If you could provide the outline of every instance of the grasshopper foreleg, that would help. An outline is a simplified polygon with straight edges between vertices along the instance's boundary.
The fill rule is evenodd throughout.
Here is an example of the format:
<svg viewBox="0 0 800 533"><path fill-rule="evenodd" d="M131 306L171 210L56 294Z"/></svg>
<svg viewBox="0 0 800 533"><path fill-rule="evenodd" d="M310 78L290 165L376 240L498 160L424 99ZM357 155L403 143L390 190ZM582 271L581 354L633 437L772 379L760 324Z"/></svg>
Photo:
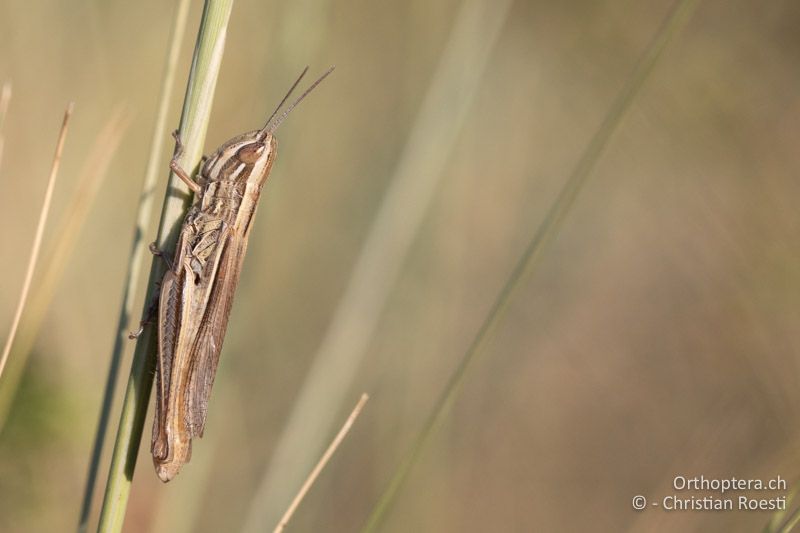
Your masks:
<svg viewBox="0 0 800 533"><path fill-rule="evenodd" d="M144 317L141 321L138 330L129 333L128 338L132 340L138 338L142 333L145 326L152 324L158 311L160 291L157 291L153 298ZM155 256L161 258L164 262L168 270L172 270L172 263L167 257L165 253L159 248L155 242L151 242L148 247L149 251ZM156 285L160 285L158 281Z"/></svg>
<svg viewBox="0 0 800 533"><path fill-rule="evenodd" d="M172 158L170 162L170 169L195 193L199 193L201 189L200 185L192 179L188 172L187 172L180 166L179 159L182 155L184 151L184 147L178 131L177 129L172 134L176 142L176 147Z"/></svg>
<svg viewBox="0 0 800 533"><path fill-rule="evenodd" d="M168 259L164 251L159 248L156 242L151 242L148 247L148 250L155 256L161 258L164 262L168 270L172 270L172 260Z"/></svg>

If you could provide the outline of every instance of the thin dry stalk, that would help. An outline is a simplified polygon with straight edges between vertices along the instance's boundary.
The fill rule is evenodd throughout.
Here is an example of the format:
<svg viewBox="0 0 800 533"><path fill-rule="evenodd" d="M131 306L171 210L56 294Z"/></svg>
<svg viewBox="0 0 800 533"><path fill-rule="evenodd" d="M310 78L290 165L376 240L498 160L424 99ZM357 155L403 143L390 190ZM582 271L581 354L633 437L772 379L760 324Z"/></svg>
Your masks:
<svg viewBox="0 0 800 533"><path fill-rule="evenodd" d="M3 428L9 411L17 390L29 355L40 326L49 308L53 295L71 255L94 200L107 173L111 161L118 148L132 117L122 106L118 106L102 130L97 136L91 151L79 173L79 179L62 219L54 226L61 229L54 239L56 243L55 248L42 262L44 269L42 274L32 290L25 318L20 325L13 351L9 359L4 378L0 383L0 433Z"/></svg>
<svg viewBox="0 0 800 533"><path fill-rule="evenodd" d="M4 141L3 128L9 105L12 94L12 87L10 81L5 81L0 92L0 165L2 164L2 160L4 147Z"/></svg>
<svg viewBox="0 0 800 533"><path fill-rule="evenodd" d="M283 531L299 505L313 484L349 431L368 399L368 395L364 392L358 402L345 422L308 477L286 511L278 524L272 533L279 533Z"/></svg>
<svg viewBox="0 0 800 533"><path fill-rule="evenodd" d="M0 359L0 379L2 377L19 325L26 304L41 246L43 235L49 212L56 179L59 169L69 121L74 108L74 101L67 106L64 116L52 164L43 204L41 209L31 252L28 263L22 290L12 323L11 328Z"/></svg>

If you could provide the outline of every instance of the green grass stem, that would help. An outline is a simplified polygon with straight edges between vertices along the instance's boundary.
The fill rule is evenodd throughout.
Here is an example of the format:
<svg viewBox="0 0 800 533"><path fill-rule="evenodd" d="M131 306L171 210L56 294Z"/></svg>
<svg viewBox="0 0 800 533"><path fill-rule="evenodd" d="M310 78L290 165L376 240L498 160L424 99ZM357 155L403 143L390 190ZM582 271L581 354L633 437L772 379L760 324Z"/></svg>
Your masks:
<svg viewBox="0 0 800 533"><path fill-rule="evenodd" d="M106 432L112 408L121 359L128 340L127 331L130 327L130 318L133 312L134 299L138 291L146 245L144 239L151 216L154 203L154 196L161 170L159 166L167 133L167 122L170 97L174 88L175 75L187 21L191 0L180 0L177 7L163 76L158 108L151 142L150 153L145 172L125 279L125 285L114 344L107 378L85 486L78 527L79 532L87 531L94 491Z"/></svg>
<svg viewBox="0 0 800 533"><path fill-rule="evenodd" d="M151 392L158 336L152 327L146 327L137 342L122 407L98 529L102 532L119 532L122 528ZM185 148L182 163L186 169L194 170L201 158L205 136L209 122L213 98L220 67L233 0L206 0L194 53L179 129ZM180 224L190 200L185 187L175 175L170 175L161 215L157 239L158 246L169 256L173 254ZM151 264L144 315L157 290L156 285L165 274L163 262L160 258L154 258Z"/></svg>

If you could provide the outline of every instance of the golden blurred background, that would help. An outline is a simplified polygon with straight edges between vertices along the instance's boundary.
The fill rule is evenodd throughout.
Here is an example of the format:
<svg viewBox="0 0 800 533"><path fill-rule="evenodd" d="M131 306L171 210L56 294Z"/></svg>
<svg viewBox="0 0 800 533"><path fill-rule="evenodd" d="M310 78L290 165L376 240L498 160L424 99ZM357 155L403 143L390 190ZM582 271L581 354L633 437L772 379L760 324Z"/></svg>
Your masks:
<svg viewBox="0 0 800 533"><path fill-rule="evenodd" d="M236 0L205 150L261 125L306 63L312 77L334 63L337 70L288 119L278 133L279 155L261 201L211 400L205 438L194 443L192 461L166 486L152 473L147 420L124 530L132 532L271 530L302 480L363 390L372 396L361 417L290 523L289 531L358 531L412 443L517 261L673 4L662 0L543 1L473 0L382 2ZM773 516L768 512L675 512L631 510L632 496L663 497L676 476L798 479L800 404L800 209L800 149L800 4L794 1L701 1L681 32L676 34L594 168L558 234L512 296L508 310L479 354L381 525L381 531L757 531ZM175 7L174 2L4 1L0 2L0 82L11 81L14 90L2 132L5 139L0 181L0 333L13 319L64 106L76 101L42 256L56 248L70 202L92 152L115 113L131 117L50 302L0 429L0 532L69 531L76 527L114 334ZM170 110L170 130L177 125L202 4L192 5ZM133 343L126 350L94 500L94 528ZM163 178L173 143L164 135ZM144 298L142 286L131 325L134 330ZM10 393L8 376L1 377L0 398Z"/></svg>

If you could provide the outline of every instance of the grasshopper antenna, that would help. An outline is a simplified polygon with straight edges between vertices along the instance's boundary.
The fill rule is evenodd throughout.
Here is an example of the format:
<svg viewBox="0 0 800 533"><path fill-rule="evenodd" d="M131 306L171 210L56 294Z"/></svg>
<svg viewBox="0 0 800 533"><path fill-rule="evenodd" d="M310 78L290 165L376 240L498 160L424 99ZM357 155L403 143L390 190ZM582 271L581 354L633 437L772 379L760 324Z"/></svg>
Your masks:
<svg viewBox="0 0 800 533"><path fill-rule="evenodd" d="M310 66L306 66L303 70L300 75L290 88L286 94L266 122L264 127L261 131L261 133L265 132L269 124L287 100L308 71L309 67Z"/></svg>
<svg viewBox="0 0 800 533"><path fill-rule="evenodd" d="M280 125L292 110L314 89L336 68L332 66L314 82L272 123L273 118L299 82L303 75L301 75L292 87L265 126L259 133L259 137L260 137L266 134L272 134ZM303 73L304 75L308 68L307 66Z"/></svg>

